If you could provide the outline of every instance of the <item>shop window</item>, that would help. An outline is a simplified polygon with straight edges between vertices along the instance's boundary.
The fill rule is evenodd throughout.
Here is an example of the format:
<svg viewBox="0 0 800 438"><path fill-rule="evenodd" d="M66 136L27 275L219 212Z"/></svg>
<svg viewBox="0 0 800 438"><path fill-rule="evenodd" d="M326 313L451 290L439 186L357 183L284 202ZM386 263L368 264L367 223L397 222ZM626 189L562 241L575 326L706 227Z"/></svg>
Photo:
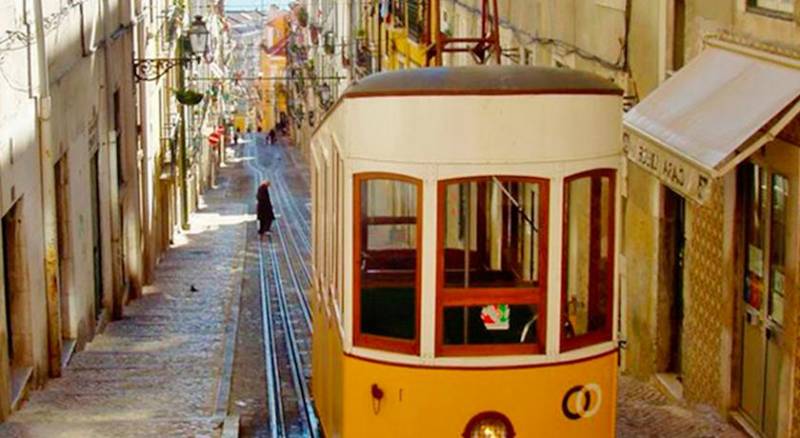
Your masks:
<svg viewBox="0 0 800 438"><path fill-rule="evenodd" d="M785 294L786 272L786 237L791 232L787 229L789 197L789 179L781 174L772 174L772 184L770 258L770 286L769 309L769 318L780 326L785 324Z"/></svg>
<svg viewBox="0 0 800 438"><path fill-rule="evenodd" d="M356 175L354 187L355 215L355 236L354 243L356 275L354 304L355 328L355 344L361 346L417 354L418 350L420 257L419 252L421 233L418 220L421 212L421 182L407 177L385 174Z"/></svg>
<svg viewBox="0 0 800 438"><path fill-rule="evenodd" d="M765 13L769 15L774 15L781 18L786 18L790 19L793 18L795 10L795 0L748 0L748 9L755 12Z"/></svg>
<svg viewBox="0 0 800 438"><path fill-rule="evenodd" d="M561 350L565 351L612 340L614 248L614 221L615 171L606 169L587 172L567 178L565 182L564 203L562 294L562 317Z"/></svg>
<svg viewBox="0 0 800 438"><path fill-rule="evenodd" d="M437 352L442 355L531 354L543 351L545 321L547 216L548 184L545 179L491 176L439 182L439 255L438 259L439 285L438 300L439 330Z"/></svg>

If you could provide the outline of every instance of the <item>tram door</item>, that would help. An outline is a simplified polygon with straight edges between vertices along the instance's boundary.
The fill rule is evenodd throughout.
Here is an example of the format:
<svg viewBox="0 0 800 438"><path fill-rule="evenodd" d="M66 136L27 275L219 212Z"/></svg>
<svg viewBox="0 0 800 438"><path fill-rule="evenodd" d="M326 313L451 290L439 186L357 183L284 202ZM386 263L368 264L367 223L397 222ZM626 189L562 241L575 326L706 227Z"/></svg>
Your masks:
<svg viewBox="0 0 800 438"><path fill-rule="evenodd" d="M766 161L754 160L743 165L740 171L741 189L744 195L744 246L743 293L741 298L742 338L741 365L741 391L740 408L750 422L769 438L777 435L781 381L785 363L784 354L786 338L784 332L785 323L791 316L785 306L787 295L793 292L796 258L791 247L795 226L794 201L797 195L793 183L796 179L791 164L797 162L796 152L786 147L778 148L774 144L771 153L780 159L770 159L769 163L783 163L786 169L768 165ZM780 153L796 155L779 157Z"/></svg>

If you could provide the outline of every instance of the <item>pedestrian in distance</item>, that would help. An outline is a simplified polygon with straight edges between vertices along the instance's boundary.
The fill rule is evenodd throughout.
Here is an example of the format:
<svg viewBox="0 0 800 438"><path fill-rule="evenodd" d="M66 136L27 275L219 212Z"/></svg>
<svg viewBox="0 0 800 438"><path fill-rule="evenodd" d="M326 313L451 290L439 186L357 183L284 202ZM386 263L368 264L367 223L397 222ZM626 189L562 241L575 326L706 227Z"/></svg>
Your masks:
<svg viewBox="0 0 800 438"><path fill-rule="evenodd" d="M259 222L259 235L263 236L264 234L269 232L273 221L274 221L275 217L269 193L270 182L266 180L259 185L257 192L257 215Z"/></svg>
<svg viewBox="0 0 800 438"><path fill-rule="evenodd" d="M275 144L276 140L276 132L274 128L270 130L268 136L270 145L271 144Z"/></svg>

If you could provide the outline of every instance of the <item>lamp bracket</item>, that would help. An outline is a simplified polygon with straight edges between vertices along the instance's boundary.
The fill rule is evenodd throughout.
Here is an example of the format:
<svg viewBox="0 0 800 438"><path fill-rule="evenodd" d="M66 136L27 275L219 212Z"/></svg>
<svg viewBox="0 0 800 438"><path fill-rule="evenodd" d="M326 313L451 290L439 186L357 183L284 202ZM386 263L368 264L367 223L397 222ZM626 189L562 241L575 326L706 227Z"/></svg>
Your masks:
<svg viewBox="0 0 800 438"><path fill-rule="evenodd" d="M133 60L133 71L135 82L148 81L154 81L165 75L169 70L182 63L185 67L190 65L198 57L188 57L186 58L145 58Z"/></svg>

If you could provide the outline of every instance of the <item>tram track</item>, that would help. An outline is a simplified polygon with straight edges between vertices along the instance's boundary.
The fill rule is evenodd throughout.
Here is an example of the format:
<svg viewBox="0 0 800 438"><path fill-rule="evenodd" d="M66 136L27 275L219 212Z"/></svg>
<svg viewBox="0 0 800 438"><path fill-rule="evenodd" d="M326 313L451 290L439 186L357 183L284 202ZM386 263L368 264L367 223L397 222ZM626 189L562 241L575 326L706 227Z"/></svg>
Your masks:
<svg viewBox="0 0 800 438"><path fill-rule="evenodd" d="M305 292L311 283L307 265L308 256L301 251L297 242L297 234L303 234L302 229L292 229L289 222L296 222L302 214L286 206L291 194L282 180L285 175L280 173L279 167L273 164L268 169L261 165L259 152L251 144L248 148L249 156L253 158L248 164L254 177L261 181L269 174L274 184L275 204L284 216L274 224L272 233L257 243L260 278L265 365L268 396L269 424L272 435L277 437L296 436L319 437L319 425L310 391L310 343L312 327L310 309Z"/></svg>

